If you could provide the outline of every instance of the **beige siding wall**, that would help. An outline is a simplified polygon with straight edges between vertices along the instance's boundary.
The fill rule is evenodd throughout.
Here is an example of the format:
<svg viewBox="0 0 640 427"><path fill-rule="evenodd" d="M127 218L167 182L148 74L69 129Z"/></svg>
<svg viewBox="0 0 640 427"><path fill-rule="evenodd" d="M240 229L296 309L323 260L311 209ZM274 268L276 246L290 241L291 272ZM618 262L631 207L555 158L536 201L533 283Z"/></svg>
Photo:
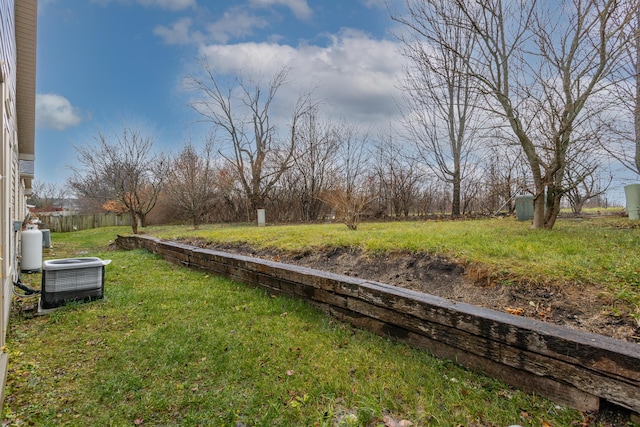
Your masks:
<svg viewBox="0 0 640 427"><path fill-rule="evenodd" d="M26 211L25 184L20 176L19 166L20 150L17 111L17 50L15 20L15 0L1 0L0 5L0 141L2 147L0 155L0 214L0 348L4 349L8 325L16 267L15 241L18 236L13 230L13 222L24 218ZM7 368L7 358L5 353L0 350L0 405L3 402Z"/></svg>
<svg viewBox="0 0 640 427"><path fill-rule="evenodd" d="M10 180L4 178L0 180L0 222L1 226L0 233L0 271L2 282L0 312L1 316L0 321L0 344L5 345L6 329L8 323L12 278L10 271L12 266L11 245L7 223L10 222L10 201L11 189ZM8 130L5 125L8 121L6 118L7 109L5 107L6 103L3 100L1 108L3 120L2 137L2 151L0 165L0 174L4 177L10 174L6 172L11 169L11 163L10 136ZM2 99L6 101L6 85L2 82Z"/></svg>
<svg viewBox="0 0 640 427"><path fill-rule="evenodd" d="M0 244L2 261L0 265L0 273L2 277L2 288L0 288L2 303L0 307L0 346L4 346L5 342L11 301L11 289L13 278L12 271L12 248L9 227L13 215L11 206L15 198L15 191L12 184L13 169L14 137L16 130L15 105L16 93L16 51L14 21L14 0L0 2L1 29L0 50L0 80L2 80L2 162L0 166L0 173L3 177L0 181L1 192L0 197L0 219L2 228L0 232Z"/></svg>

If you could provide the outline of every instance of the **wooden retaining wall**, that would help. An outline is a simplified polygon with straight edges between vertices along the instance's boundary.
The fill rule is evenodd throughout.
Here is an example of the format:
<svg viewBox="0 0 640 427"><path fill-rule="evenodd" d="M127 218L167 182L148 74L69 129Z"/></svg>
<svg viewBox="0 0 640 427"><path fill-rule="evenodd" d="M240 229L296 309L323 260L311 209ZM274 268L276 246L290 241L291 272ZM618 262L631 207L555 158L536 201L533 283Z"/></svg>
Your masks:
<svg viewBox="0 0 640 427"><path fill-rule="evenodd" d="M450 359L471 369L480 371L525 391L542 395L558 403L586 412L598 412L604 400L628 409L637 415L640 411L640 345L508 314L381 283L266 260L199 248L144 236L118 236L117 245L124 249L143 248L177 264L208 271L248 284L265 288L270 292L290 295L304 299L339 319L381 335L390 336L427 351L438 357Z"/></svg>

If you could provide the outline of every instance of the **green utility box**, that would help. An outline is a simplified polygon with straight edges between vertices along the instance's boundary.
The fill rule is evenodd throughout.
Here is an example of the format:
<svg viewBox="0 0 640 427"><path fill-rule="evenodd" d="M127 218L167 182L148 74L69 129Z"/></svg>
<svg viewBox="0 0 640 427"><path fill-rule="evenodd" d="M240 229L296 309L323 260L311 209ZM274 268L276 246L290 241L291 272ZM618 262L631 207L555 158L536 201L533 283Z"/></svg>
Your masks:
<svg viewBox="0 0 640 427"><path fill-rule="evenodd" d="M516 215L518 221L522 221L531 220L534 218L534 204L532 195L521 195L515 197L515 201Z"/></svg>

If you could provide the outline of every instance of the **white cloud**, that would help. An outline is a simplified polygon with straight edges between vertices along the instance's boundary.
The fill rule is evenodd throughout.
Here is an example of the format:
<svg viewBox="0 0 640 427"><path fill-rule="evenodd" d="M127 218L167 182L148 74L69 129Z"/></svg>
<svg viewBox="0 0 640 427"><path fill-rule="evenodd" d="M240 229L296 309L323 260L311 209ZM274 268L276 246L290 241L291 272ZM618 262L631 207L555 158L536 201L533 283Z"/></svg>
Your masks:
<svg viewBox="0 0 640 427"><path fill-rule="evenodd" d="M191 33L191 28L192 20L189 18L181 18L170 27L163 26L159 25L154 28L153 33L162 38L165 43L171 45L183 45L191 43L199 38L198 33Z"/></svg>
<svg viewBox="0 0 640 427"><path fill-rule="evenodd" d="M174 11L183 10L189 8L195 8L197 5L196 0L90 0L94 3L99 4L105 6L115 1L125 4L129 4L133 2L140 4L147 7L156 7L162 9Z"/></svg>
<svg viewBox="0 0 640 427"><path fill-rule="evenodd" d="M289 46L263 42L259 43L250 42L245 43L226 45L210 45L202 49L202 53L206 56L212 69L221 74L226 74L230 75L243 74L256 78L261 75L267 74L270 75L285 65L291 64L298 55L297 49Z"/></svg>
<svg viewBox="0 0 640 427"><path fill-rule="evenodd" d="M308 4L306 0L250 0L250 4L253 6L267 8L271 7L275 5L281 5L286 7L290 9L297 18L305 20L310 18L312 14L312 11Z"/></svg>
<svg viewBox="0 0 640 427"><path fill-rule="evenodd" d="M269 24L265 18L249 13L246 9L233 8L228 10L217 20L206 25L205 30L201 31L195 30L192 18L182 18L176 21L170 26L165 26L159 25L154 28L153 33L163 39L164 43L172 45L200 44L208 41L216 43L226 43L233 39L239 39L253 35L254 29L259 28L266 28Z"/></svg>
<svg viewBox="0 0 640 427"><path fill-rule="evenodd" d="M361 0L361 2L368 8L386 9L387 1L389 0Z"/></svg>
<svg viewBox="0 0 640 427"><path fill-rule="evenodd" d="M215 75L243 76L263 81L285 66L290 68L288 79L290 84L281 89L281 96L292 101L301 90L314 89L314 96L325 102L332 116L371 128L388 125L392 117L398 114L397 101L400 96L398 82L402 76L404 59L398 52L398 44L387 40L375 40L360 32L349 30L332 37L331 42L328 46L303 45L296 47L271 43L242 43L230 45L210 45L202 48L202 54L206 56Z"/></svg>
<svg viewBox="0 0 640 427"><path fill-rule="evenodd" d="M70 102L63 96L55 94L38 94L36 98L36 121L37 127L62 131L70 127L78 126L83 120L83 119L78 109L72 106Z"/></svg>
<svg viewBox="0 0 640 427"><path fill-rule="evenodd" d="M260 9L270 9L276 6L283 6L289 8L298 19L309 19L313 13L305 0L249 0L245 5L232 7L225 10L219 18L214 21L203 24L200 19L182 18L168 26L159 25L154 28L153 33L161 38L166 44L173 45L212 43L226 44L233 40L239 40L253 36L256 30L268 28L271 24L270 20L274 16L268 17ZM185 5L192 0L135 0L139 3L146 5L185 2ZM96 2L107 3L113 1L133 1L131 0L92 0ZM275 39L279 36L275 35L270 38Z"/></svg>
<svg viewBox="0 0 640 427"><path fill-rule="evenodd" d="M183 10L189 8L195 8L197 5L195 0L137 0L138 3L145 6L156 7L163 9L175 11L179 10Z"/></svg>
<svg viewBox="0 0 640 427"><path fill-rule="evenodd" d="M221 18L207 26L207 31L211 41L218 43L226 43L232 38L240 38L252 35L254 28L266 28L268 24L267 20L261 17L249 13L245 10L240 8L232 8L225 12Z"/></svg>

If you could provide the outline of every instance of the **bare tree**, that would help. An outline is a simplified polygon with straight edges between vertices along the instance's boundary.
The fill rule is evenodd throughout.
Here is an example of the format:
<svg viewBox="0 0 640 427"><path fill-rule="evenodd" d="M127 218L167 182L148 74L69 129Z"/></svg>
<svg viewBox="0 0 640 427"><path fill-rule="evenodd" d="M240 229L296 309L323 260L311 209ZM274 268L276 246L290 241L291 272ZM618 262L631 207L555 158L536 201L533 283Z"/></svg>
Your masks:
<svg viewBox="0 0 640 427"><path fill-rule="evenodd" d="M364 213L372 201L369 190L372 182L368 179L372 176L365 174L368 163L367 150L368 135L359 133L356 127L345 124L335 129L339 146L337 156L337 178L335 187L328 191L322 196L322 200L333 208L336 215L336 219L342 222L351 230L356 230Z"/></svg>
<svg viewBox="0 0 640 427"><path fill-rule="evenodd" d="M572 211L574 215L580 215L585 204L590 200L598 198L606 193L612 181L612 177L610 175L606 178L598 174L593 174L581 180L567 193L567 198L571 207ZM569 170L569 177L571 176L571 172Z"/></svg>
<svg viewBox="0 0 640 427"><path fill-rule="evenodd" d="M418 190L419 192L414 202L417 206L416 209L419 216L438 217L442 214L444 214L450 205L450 193L444 188L445 184L431 176L426 176L423 180L422 185Z"/></svg>
<svg viewBox="0 0 640 427"><path fill-rule="evenodd" d="M390 131L380 134L375 145L375 161L374 166L380 186L380 192L379 197L388 215L404 216L408 217L418 192L418 186L423 174L419 169L413 157L403 150L404 145L397 142Z"/></svg>
<svg viewBox="0 0 640 427"><path fill-rule="evenodd" d="M318 219L324 205L320 197L335 185L334 181L336 176L336 157L339 146L334 126L330 120L322 120L319 114L319 110L315 107L305 118L301 123L298 133L298 142L294 158L293 179L299 191L299 196L301 200L302 217L303 221L312 221Z"/></svg>
<svg viewBox="0 0 640 427"><path fill-rule="evenodd" d="M515 212L515 205L514 200L517 195L526 191L526 185L523 180L524 175L521 170L522 158L522 152L519 146L501 145L490 145L487 149L483 166L483 185L485 192L484 209L491 213L496 213L504 209L509 213Z"/></svg>
<svg viewBox="0 0 640 427"><path fill-rule="evenodd" d="M30 203L34 205L39 211L47 211L64 208L66 197L64 189L53 183L49 183L38 181L34 181L32 187L32 194L30 197Z"/></svg>
<svg viewBox="0 0 640 427"><path fill-rule="evenodd" d="M69 181L70 186L81 196L88 197L103 203L111 202L123 211L128 212L132 220L132 231L137 234L139 225L143 227L146 225L146 216L154 207L168 171L166 159L162 155L152 153L153 138L142 134L140 130L124 125L121 134L117 134L111 139L99 131L95 139L96 145L89 144L74 147L78 155L78 160L82 168L72 168L73 174Z"/></svg>
<svg viewBox="0 0 640 427"><path fill-rule="evenodd" d="M215 198L220 201L219 206L225 206L229 213L227 216L221 216L221 220L239 220L242 216L242 212L246 210L244 207L246 200L242 193L243 191L236 175L236 169L231 165L226 163L216 170L216 185L218 192Z"/></svg>
<svg viewBox="0 0 640 427"><path fill-rule="evenodd" d="M628 44L628 55L631 66L631 73L633 84L635 90L631 98L632 99L634 123L635 160L636 172L640 175L640 8L637 8L631 35L633 42Z"/></svg>
<svg viewBox="0 0 640 427"><path fill-rule="evenodd" d="M424 1L408 1L409 17L399 19L411 32L400 35L403 55L411 61L405 72L405 78L402 85L405 95L406 116L405 121L410 137L417 145L419 155L440 180L452 186L452 216L459 216L461 212L461 190L464 179L472 173L477 160L473 158L477 131L479 126L479 116L475 114L478 104L478 94L474 89L471 75L466 71L476 43L473 31L462 26L450 25L449 19L463 12L448 0L431 0L434 9L442 12L434 13Z"/></svg>
<svg viewBox="0 0 640 427"><path fill-rule="evenodd" d="M278 182L283 173L292 166L296 146L299 122L312 106L309 96L300 96L293 107L290 122L284 136L280 137L277 127L271 120L271 108L278 92L286 82L288 71L285 67L277 72L266 86L260 82L245 83L241 78L237 78L225 89L205 58L201 63L204 76L190 75L186 77L186 84L200 95L200 99L191 102L190 106L205 119L224 132L226 138L222 141L227 145L220 152L234 168L249 202L247 216L253 216L257 208L264 208L266 197Z"/></svg>
<svg viewBox="0 0 640 427"><path fill-rule="evenodd" d="M587 102L594 94L604 90L609 78L616 69L629 41L628 27L639 6L637 0L566 0L553 3L536 1L510 2L499 0L452 0L456 8L441 7L441 2L434 0L421 1L407 0L414 10L424 4L425 16L439 16L451 25L472 32L476 42L471 58L459 53L449 42L428 31L422 31L425 41L449 51L466 63L460 70L469 76L476 90L485 96L484 105L488 112L502 118L523 149L531 172L534 186L534 228L552 228L559 212L561 199L568 189L564 186L569 148L584 139L575 137L574 132L603 112L603 107L593 103L586 108ZM408 19L399 20L413 29L421 28Z"/></svg>
<svg viewBox="0 0 640 427"><path fill-rule="evenodd" d="M166 190L171 199L178 207L183 216L190 220L194 228L197 230L211 208L215 191L216 179L212 162L213 140L210 136L200 153L190 142L184 145L180 153L173 159L169 179L166 186Z"/></svg>
<svg viewBox="0 0 640 427"><path fill-rule="evenodd" d="M625 54L622 58L622 66L617 77L615 89L612 93L615 97L616 105L611 114L604 119L611 128L610 138L603 141L603 146L606 151L615 158L627 169L640 176L640 9L638 9L634 18L628 28L630 42L626 46Z"/></svg>

